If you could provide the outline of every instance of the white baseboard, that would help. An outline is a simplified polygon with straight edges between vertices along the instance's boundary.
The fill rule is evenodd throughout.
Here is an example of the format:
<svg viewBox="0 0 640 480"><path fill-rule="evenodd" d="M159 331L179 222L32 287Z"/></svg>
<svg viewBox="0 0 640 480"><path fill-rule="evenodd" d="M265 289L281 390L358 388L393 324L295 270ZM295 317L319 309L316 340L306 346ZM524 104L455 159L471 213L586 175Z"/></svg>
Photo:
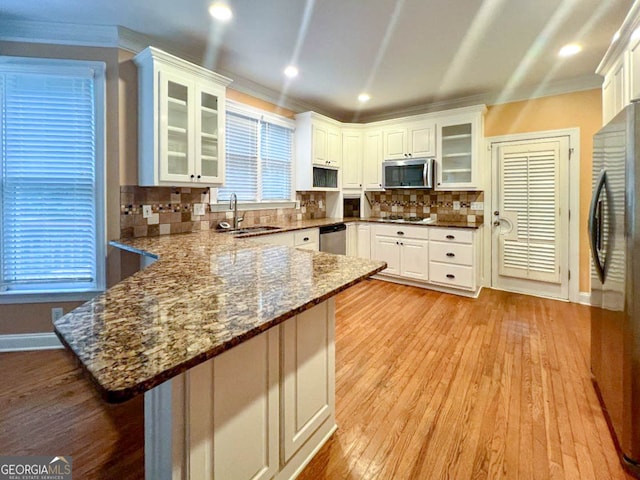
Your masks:
<svg viewBox="0 0 640 480"><path fill-rule="evenodd" d="M577 303L585 305L591 305L591 293L589 292L579 292L578 301Z"/></svg>
<svg viewBox="0 0 640 480"><path fill-rule="evenodd" d="M63 348L63 346L55 334L51 332L49 333L13 334L9 335L0 335L0 352L11 352L24 351L41 350L58 349Z"/></svg>

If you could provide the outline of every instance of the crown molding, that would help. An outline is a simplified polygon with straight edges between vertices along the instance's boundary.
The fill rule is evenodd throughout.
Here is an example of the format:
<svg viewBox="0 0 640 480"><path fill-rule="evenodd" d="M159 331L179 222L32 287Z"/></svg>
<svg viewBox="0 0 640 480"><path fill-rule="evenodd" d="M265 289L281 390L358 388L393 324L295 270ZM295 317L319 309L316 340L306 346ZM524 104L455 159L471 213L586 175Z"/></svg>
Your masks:
<svg viewBox="0 0 640 480"><path fill-rule="evenodd" d="M113 26L92 25L90 29L85 25L57 23L15 20L0 21L0 40L30 43L42 43L77 46L100 47L118 47L118 28Z"/></svg>

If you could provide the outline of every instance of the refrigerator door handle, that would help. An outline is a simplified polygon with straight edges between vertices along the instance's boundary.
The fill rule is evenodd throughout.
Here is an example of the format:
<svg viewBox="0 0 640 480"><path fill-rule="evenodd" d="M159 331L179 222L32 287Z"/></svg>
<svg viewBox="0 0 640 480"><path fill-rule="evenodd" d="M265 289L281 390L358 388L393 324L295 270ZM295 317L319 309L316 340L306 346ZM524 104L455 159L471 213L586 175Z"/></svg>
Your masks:
<svg viewBox="0 0 640 480"><path fill-rule="evenodd" d="M598 178L591 202L589 214L589 224L588 224L590 244L596 272L601 282L604 283L605 279L605 265L601 263L599 253L602 248L603 206L600 196L602 192L603 188L605 188L607 179L606 170L603 169L600 173Z"/></svg>

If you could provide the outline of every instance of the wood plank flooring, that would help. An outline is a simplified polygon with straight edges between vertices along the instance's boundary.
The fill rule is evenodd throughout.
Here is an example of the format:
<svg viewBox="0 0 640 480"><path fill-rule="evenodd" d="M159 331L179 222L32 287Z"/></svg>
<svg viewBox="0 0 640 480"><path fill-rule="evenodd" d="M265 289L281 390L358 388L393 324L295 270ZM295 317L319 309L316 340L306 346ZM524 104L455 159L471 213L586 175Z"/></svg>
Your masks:
<svg viewBox="0 0 640 480"><path fill-rule="evenodd" d="M299 477L304 480L337 479L630 479L619 465L612 441L590 381L589 366L589 307L488 290L475 300L377 281L366 281L337 296L337 418L339 429ZM72 454L76 479L143 479L143 397L115 406L102 402L67 352L55 351L0 354L0 454Z"/></svg>
<svg viewBox="0 0 640 480"><path fill-rule="evenodd" d="M337 479L630 479L621 466L591 382L589 367L589 307L485 289L478 301L379 281L367 281L338 296L336 344L337 383L336 394L338 430L302 473L300 480Z"/></svg>
<svg viewBox="0 0 640 480"><path fill-rule="evenodd" d="M103 402L69 353L63 350L43 351L0 354L0 373L2 381L0 392L0 455L71 455L73 459L73 478L106 480L121 479L139 480L144 478L144 426L143 397L139 396L124 404L112 405Z"/></svg>

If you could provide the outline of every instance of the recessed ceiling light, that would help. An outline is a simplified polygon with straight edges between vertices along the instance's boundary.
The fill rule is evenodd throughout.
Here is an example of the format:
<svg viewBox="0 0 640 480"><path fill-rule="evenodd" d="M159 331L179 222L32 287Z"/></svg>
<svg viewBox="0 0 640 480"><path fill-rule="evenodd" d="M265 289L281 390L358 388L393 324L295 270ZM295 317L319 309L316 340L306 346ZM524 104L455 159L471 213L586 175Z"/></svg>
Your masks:
<svg viewBox="0 0 640 480"><path fill-rule="evenodd" d="M232 17L232 12L228 5L221 3L214 3L210 5L209 10L210 15L215 19L222 21L229 21Z"/></svg>
<svg viewBox="0 0 640 480"><path fill-rule="evenodd" d="M582 50L581 46L577 44L568 44L564 46L563 46L558 53L559 56L564 57L568 57L574 55L578 53Z"/></svg>
<svg viewBox="0 0 640 480"><path fill-rule="evenodd" d="M297 76L299 72L298 68L292 65L290 65L285 68L284 73L287 77L292 78L296 77Z"/></svg>
<svg viewBox="0 0 640 480"><path fill-rule="evenodd" d="M362 103L364 103L370 100L370 95L366 93L362 93L358 95L358 100Z"/></svg>

